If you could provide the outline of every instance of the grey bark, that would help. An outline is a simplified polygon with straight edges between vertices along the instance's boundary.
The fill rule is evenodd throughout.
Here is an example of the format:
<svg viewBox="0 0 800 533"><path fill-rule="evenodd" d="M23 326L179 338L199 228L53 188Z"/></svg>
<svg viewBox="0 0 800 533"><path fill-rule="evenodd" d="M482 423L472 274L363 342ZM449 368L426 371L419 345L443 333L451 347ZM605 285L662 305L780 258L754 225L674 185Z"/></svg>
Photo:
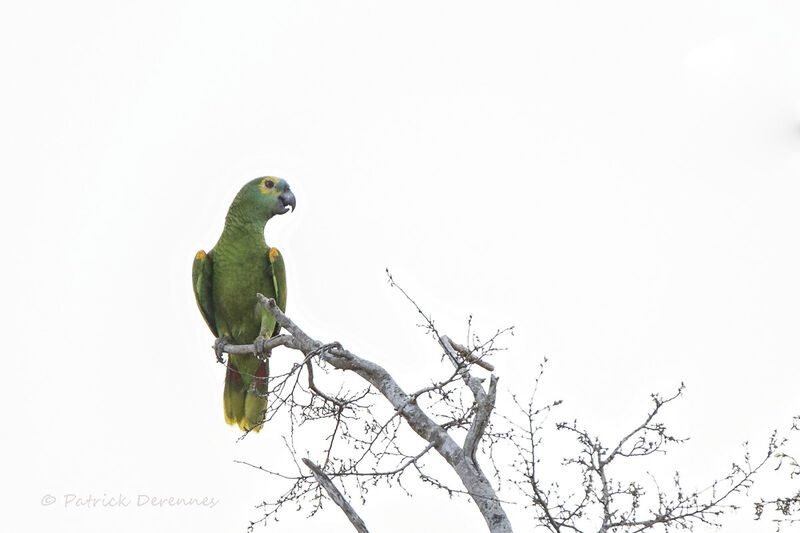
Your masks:
<svg viewBox="0 0 800 533"><path fill-rule="evenodd" d="M318 483L326 492L329 496L341 509L359 533L369 533L363 521L332 482L317 465L305 457L302 461L311 471Z"/></svg>
<svg viewBox="0 0 800 533"><path fill-rule="evenodd" d="M335 368L354 372L371 384L388 400L413 431L428 442L453 469L474 501L492 533L512 533L512 528L507 516L491 484L480 468L475 458L475 448L482 435L494 404L497 379L493 376L490 382L490 390L488 394L482 388L481 381L464 372L463 377L475 396L478 412L466 438L464 449L457 444L447 431L433 421L416 403L415 398L407 394L384 368L368 360L358 357L336 343L326 345L310 337L280 310L275 301L258 294L259 300L290 335L281 335L270 340L270 349L282 345L301 351L307 356L315 355ZM225 351L231 353L253 353L252 345L226 346ZM443 345L452 359L456 351L447 337Z"/></svg>

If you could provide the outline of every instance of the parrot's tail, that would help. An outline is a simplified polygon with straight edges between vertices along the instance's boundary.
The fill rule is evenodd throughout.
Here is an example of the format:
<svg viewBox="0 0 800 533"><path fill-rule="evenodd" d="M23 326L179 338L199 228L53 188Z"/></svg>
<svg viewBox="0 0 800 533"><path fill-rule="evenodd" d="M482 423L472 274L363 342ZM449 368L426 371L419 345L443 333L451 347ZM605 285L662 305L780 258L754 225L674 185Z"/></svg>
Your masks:
<svg viewBox="0 0 800 533"><path fill-rule="evenodd" d="M224 413L226 422L231 425L238 425L241 430L246 431L251 430L257 432L262 429L267 403L267 387L268 367L266 362L261 362L253 376L242 376L234 361L228 360L224 391Z"/></svg>

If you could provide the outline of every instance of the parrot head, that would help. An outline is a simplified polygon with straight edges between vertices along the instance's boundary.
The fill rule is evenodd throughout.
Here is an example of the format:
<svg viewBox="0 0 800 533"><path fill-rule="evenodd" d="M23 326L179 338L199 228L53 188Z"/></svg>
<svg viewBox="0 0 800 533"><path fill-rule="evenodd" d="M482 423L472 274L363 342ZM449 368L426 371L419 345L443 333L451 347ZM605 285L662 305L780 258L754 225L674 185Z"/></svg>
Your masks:
<svg viewBox="0 0 800 533"><path fill-rule="evenodd" d="M241 208L251 216L264 222L273 216L287 213L291 209L293 212L296 207L296 200L287 182L279 178L267 176L254 179L244 185L237 195L231 207L235 206Z"/></svg>

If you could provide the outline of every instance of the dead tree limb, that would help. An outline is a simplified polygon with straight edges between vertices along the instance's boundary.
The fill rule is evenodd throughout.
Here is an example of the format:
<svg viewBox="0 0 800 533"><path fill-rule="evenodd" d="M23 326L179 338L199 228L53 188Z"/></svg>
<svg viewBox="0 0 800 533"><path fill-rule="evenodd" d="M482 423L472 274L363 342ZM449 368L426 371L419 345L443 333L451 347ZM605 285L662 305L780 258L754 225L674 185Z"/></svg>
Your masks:
<svg viewBox="0 0 800 533"><path fill-rule="evenodd" d="M467 492L478 508L492 533L510 533L512 529L510 522L490 482L474 460L475 447L481 436L487 419L493 407L496 388L496 378L491 380L489 395L483 390L479 380L470 376L467 371L463 376L475 395L479 413L468 434L466 444L468 453L458 445L446 429L435 422L417 404L415 396L407 394L384 368L368 360L360 358L336 343L326 345L308 335L282 312L274 300L258 294L259 301L276 319L278 323L290 335L282 335L270 340L270 348L281 345L300 351L307 357L317 357L337 369L354 372L373 386L389 401L395 410L415 433L427 441L452 468L461 480ZM230 353L254 353L252 345L228 346L224 349Z"/></svg>
<svg viewBox="0 0 800 533"><path fill-rule="evenodd" d="M317 465L307 458L303 458L303 463L310 469L316 480L329 496L341 509L359 533L369 533L364 522L345 498L332 482Z"/></svg>
<svg viewBox="0 0 800 533"><path fill-rule="evenodd" d="M457 359L454 343L446 336L441 336L441 344L453 364L461 373L465 382L474 395L476 407L476 415L465 439L463 449L466 456L474 463L475 467L479 468L475 456L477 445L484 433L495 403L497 382L498 378L492 374L490 380L489 393L485 391L479 379L471 376L467 368L460 365ZM462 350L458 350L465 359L466 348L459 346Z"/></svg>
<svg viewBox="0 0 800 533"><path fill-rule="evenodd" d="M555 424L555 428L575 437L570 451L561 457L558 481L543 482L540 468L543 421L560 400L535 409L534 398L545 363L541 363L530 400L525 407L511 394L524 419L495 412L498 378L492 374L488 381L472 374L476 367L493 368L484 358L503 348L495 347L496 338L511 329L500 330L484 342L470 335L469 348L459 345L437 330L432 319L399 287L423 318L423 326L437 341L453 370L411 393L406 393L385 369L346 350L338 342L324 344L308 335L280 310L274 300L258 295L259 301L274 317L285 333L266 341L267 351L283 345L304 355L285 372L271 376L265 423L279 412L286 414L285 443L298 472L282 473L260 467L256 468L294 483L277 499L263 502L264 517L250 526L266 520L288 503L312 503L311 516L321 508L325 492L343 509L359 532L364 523L351 517L345 497L354 486L364 502L368 489L380 480L409 494L402 477L407 472L416 472L420 480L451 494L468 494L482 514L490 532L511 532L511 526L496 492L477 460L477 449L483 450L499 490L505 480L522 494L538 525L554 533L639 533L654 529L689 529L695 524L716 524L720 515L737 506L731 502L735 495L747 490L780 442L773 434L763 461L752 462L746 450L743 462L702 491L685 491L676 472L670 489L662 489L654 476L651 483L620 477L620 463L666 452L666 445L682 443L656 418L663 407L680 397L683 387L667 399L653 394L654 408L608 447L576 422ZM301 459L294 444L295 429L309 422L331 423L331 429L321 451L320 468L309 459ZM454 488L431 473L423 459L434 449L458 476L465 490ZM332 368L352 372L370 384L362 391L353 391L343 379L337 392L322 392L329 386L324 377ZM378 414L370 410L378 391L393 407L388 413ZM511 446L510 470L500 471L495 453ZM218 342L227 353L255 353L254 345L228 345ZM579 490L566 492L561 487L565 475L576 476L573 485ZM756 509L758 517L766 506L777 503L780 512L786 506L783 500L762 502ZM426 441L423 445L404 437L407 427ZM352 453L331 453L335 441ZM459 446L455 439L463 431L463 443ZM312 469L311 475L301 467L302 462ZM332 484L337 479L342 493ZM307 386L301 377L307 371ZM318 387L314 375L322 377Z"/></svg>

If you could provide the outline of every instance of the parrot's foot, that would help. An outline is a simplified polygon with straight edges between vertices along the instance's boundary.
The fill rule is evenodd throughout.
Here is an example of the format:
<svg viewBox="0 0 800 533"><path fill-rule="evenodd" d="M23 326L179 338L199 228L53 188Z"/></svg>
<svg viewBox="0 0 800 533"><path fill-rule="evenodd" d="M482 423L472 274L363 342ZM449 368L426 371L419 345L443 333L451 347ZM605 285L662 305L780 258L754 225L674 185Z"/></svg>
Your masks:
<svg viewBox="0 0 800 533"><path fill-rule="evenodd" d="M271 352L266 346L268 338L263 335L259 335L254 341L254 354L259 358L263 360L270 356Z"/></svg>
<svg viewBox="0 0 800 533"><path fill-rule="evenodd" d="M222 356L224 351L230 340L227 336L216 338L214 344L214 349L216 356L218 362L223 363L223 358Z"/></svg>

